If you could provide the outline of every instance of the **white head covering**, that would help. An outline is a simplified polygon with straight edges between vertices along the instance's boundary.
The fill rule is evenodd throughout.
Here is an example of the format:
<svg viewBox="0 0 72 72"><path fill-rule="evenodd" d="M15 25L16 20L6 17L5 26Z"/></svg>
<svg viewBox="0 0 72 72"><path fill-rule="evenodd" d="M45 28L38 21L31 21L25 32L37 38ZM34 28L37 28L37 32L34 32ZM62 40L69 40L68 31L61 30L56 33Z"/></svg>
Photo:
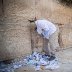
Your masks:
<svg viewBox="0 0 72 72"><path fill-rule="evenodd" d="M48 24L47 20L39 20L35 21L35 23L37 27L37 31L40 35L42 33L42 29L47 30L48 30L48 25L46 24Z"/></svg>
<svg viewBox="0 0 72 72"><path fill-rule="evenodd" d="M42 32L41 28L38 23L38 21L35 21L36 27L37 25L37 30L38 34L41 34Z"/></svg>

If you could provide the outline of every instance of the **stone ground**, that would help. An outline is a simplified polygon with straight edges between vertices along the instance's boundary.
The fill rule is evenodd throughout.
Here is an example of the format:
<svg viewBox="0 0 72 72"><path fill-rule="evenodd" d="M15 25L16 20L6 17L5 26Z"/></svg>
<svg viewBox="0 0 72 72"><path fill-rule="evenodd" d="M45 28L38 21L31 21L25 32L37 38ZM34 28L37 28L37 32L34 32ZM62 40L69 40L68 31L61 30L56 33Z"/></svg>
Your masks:
<svg viewBox="0 0 72 72"><path fill-rule="evenodd" d="M56 53L58 58L59 58L60 66L61 67L55 70L46 70L36 71L32 68L28 67L22 67L18 69L15 70L15 72L72 72L72 48L67 48L69 49L63 50L61 51Z"/></svg>

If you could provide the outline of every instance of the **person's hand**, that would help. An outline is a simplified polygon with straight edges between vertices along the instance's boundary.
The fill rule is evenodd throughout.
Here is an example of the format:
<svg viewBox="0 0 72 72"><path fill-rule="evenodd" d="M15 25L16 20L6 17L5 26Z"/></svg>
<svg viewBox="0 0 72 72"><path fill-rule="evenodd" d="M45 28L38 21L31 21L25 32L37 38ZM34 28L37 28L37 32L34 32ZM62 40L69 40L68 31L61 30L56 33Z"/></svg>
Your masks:
<svg viewBox="0 0 72 72"><path fill-rule="evenodd" d="M34 30L37 31L37 27L35 27Z"/></svg>
<svg viewBox="0 0 72 72"><path fill-rule="evenodd" d="M31 23L36 21L37 20L36 16L34 19L29 19L27 20Z"/></svg>

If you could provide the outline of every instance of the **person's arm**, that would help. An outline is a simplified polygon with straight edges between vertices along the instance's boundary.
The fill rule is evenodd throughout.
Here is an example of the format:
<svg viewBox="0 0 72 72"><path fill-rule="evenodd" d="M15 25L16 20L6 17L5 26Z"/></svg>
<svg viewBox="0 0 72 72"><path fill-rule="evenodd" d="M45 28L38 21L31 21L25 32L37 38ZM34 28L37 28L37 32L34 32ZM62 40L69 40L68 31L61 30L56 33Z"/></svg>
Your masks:
<svg viewBox="0 0 72 72"><path fill-rule="evenodd" d="M37 26L37 30L38 34L41 34L42 33L42 29L41 28Z"/></svg>

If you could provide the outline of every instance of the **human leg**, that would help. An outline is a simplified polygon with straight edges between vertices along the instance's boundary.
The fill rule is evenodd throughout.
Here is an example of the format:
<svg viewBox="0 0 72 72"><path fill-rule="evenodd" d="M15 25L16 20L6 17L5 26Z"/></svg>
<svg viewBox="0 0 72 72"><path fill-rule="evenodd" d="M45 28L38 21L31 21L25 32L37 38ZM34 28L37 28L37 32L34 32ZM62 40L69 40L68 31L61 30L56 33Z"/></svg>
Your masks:
<svg viewBox="0 0 72 72"><path fill-rule="evenodd" d="M50 54L51 56L50 48L48 46L49 40L45 38L43 38L43 50L45 53L45 54L49 56Z"/></svg>
<svg viewBox="0 0 72 72"><path fill-rule="evenodd" d="M49 39L50 47L51 53L51 57L54 58L55 58L55 53L58 48L59 48L58 38L59 30L59 29L58 26L56 32L51 35Z"/></svg>

